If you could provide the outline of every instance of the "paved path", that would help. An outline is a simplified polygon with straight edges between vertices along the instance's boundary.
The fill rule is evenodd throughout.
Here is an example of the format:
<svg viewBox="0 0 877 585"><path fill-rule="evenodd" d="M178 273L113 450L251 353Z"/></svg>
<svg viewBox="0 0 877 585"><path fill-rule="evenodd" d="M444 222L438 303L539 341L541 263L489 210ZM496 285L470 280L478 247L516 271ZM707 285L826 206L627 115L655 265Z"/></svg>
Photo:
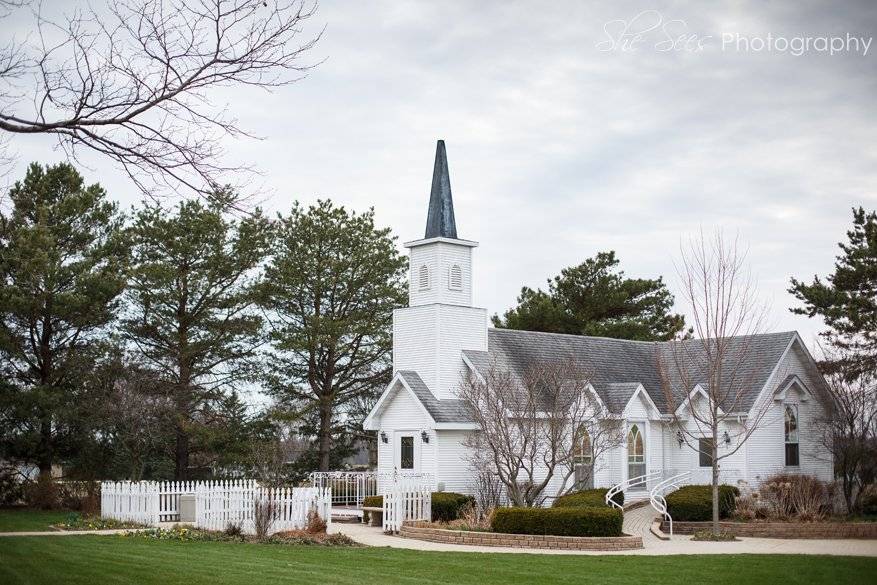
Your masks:
<svg viewBox="0 0 877 585"><path fill-rule="evenodd" d="M877 540L859 540L841 539L825 540L744 538L733 542L704 542L692 541L686 536L676 536L669 541L662 541L648 532L646 520L652 512L652 508L640 508L627 512L624 525L625 532L631 533L635 530L645 530L643 534L644 548L639 550L619 551L576 551L541 549L526 549L459 545L422 541L383 534L380 528L350 523L333 523L330 529L331 533L343 533L362 544L370 546L399 548L428 551L491 553L590 555L668 555L691 554L808 554L862 556L877 557Z"/></svg>

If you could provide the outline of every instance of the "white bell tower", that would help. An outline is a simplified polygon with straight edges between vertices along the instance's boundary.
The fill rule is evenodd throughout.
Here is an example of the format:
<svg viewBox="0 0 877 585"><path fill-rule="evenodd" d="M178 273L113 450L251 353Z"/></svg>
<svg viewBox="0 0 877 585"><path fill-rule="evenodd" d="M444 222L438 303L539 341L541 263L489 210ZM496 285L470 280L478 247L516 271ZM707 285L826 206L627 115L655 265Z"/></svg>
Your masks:
<svg viewBox="0 0 877 585"><path fill-rule="evenodd" d="M437 398L454 398L465 370L461 355L463 349L487 351L487 315L485 309L472 306L472 251L479 243L457 237L447 158L444 141L438 140L425 235L423 239L405 243L410 252L409 307L394 311L393 344L394 371L415 370Z"/></svg>

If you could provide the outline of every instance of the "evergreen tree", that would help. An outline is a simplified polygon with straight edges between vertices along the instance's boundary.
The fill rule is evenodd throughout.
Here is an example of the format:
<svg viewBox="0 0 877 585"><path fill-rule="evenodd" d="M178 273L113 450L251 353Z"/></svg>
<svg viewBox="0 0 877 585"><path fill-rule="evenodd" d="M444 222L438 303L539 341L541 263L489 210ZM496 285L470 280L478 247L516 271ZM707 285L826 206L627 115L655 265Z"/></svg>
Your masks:
<svg viewBox="0 0 877 585"><path fill-rule="evenodd" d="M650 341L665 341L679 336L685 328L684 316L671 313L674 299L660 277L656 279L640 279L626 278L623 271L617 269L619 262L613 251L598 253L596 257L587 259L580 265L563 269L560 274L548 282L548 291L522 287L517 306L505 312L503 316L494 315L492 319L494 326L503 328Z"/></svg>
<svg viewBox="0 0 877 585"><path fill-rule="evenodd" d="M828 327L822 334L830 344L848 356L854 356L859 363L857 367L858 371L873 371L877 365L877 212L867 212L861 207L853 210L853 226L847 233L848 242L838 244L842 252L836 259L834 271L823 280L817 274L809 285L792 277L790 291L804 306L789 309L794 313L810 317L821 316Z"/></svg>
<svg viewBox="0 0 877 585"><path fill-rule="evenodd" d="M132 269L127 297L128 313L124 322L125 333L143 364L160 374L171 394L175 418L174 473L175 479L187 479L193 435L204 436L206 426L215 426L230 422L233 417L223 416L235 388L256 378L255 363L258 348L264 340L262 319L256 308L256 294L261 268L271 241L271 225L259 212L238 221L226 213L233 201L228 193L217 191L208 205L194 200L180 203L172 213L158 205L148 205L137 213L132 230Z"/></svg>
<svg viewBox="0 0 877 585"><path fill-rule="evenodd" d="M11 212L7 215L0 214L0 373L5 380L0 398L2 456L23 459L37 464L42 475L48 475L59 458L71 454L90 426L81 407L84 379L102 353L101 343L114 316L125 281L127 253L122 230L124 218L99 184L86 185L82 176L68 163L52 166L30 165L23 180L15 183L9 193Z"/></svg>
<svg viewBox="0 0 877 585"><path fill-rule="evenodd" d="M373 210L359 215L327 201L321 201L306 209L296 203L287 217L280 216L279 237L274 257L266 272L265 304L273 321L271 335L276 354L269 390L281 405L300 409L303 418L316 411L317 463L320 470L329 470L334 438L343 422L346 408L360 396L376 396L389 379L391 368L391 339L392 309L404 304L407 296L406 276L407 260L398 251L389 230L375 228Z"/></svg>

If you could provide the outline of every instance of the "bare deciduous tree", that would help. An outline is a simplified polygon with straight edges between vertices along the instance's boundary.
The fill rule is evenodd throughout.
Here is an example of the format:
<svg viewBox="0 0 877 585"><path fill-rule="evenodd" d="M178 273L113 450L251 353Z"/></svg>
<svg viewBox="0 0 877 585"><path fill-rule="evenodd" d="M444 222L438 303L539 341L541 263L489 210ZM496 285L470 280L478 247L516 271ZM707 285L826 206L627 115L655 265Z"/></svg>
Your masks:
<svg viewBox="0 0 877 585"><path fill-rule="evenodd" d="M863 370L856 353L839 350L834 352L826 352L826 360L823 364L826 378L827 406L824 415L813 421L820 438L818 453L830 453L836 475L840 477L842 491L847 512L851 514L858 511L863 488L874 481L877 463L877 384L874 374Z"/></svg>
<svg viewBox="0 0 877 585"><path fill-rule="evenodd" d="M218 89L235 86L250 86L268 89L295 82L309 66L300 60L322 34L300 39L305 21L314 14L316 4L301 0L110 0L103 11L81 6L60 21L44 16L40 6L33 9L36 31L31 42L8 41L0 47L0 141L4 134L51 134L69 157L75 159L80 149L94 151L116 162L143 191L158 182L174 189L184 187L205 195L222 182L219 178L229 171L246 171L246 167L224 165L221 138L251 136L214 101ZM12 1L0 5L0 19L24 2Z"/></svg>
<svg viewBox="0 0 877 585"><path fill-rule="evenodd" d="M505 490L507 497L515 506L539 506L546 498L545 490L559 474L561 484L558 493L565 491L577 453L575 438L582 428L593 428L604 415L589 383L591 374L571 357L549 362L530 364L520 377L493 363L483 377L472 373L461 385L460 397L472 406L473 418L480 428L465 441L470 453L472 467L483 466L486 458Z"/></svg>
<svg viewBox="0 0 877 585"><path fill-rule="evenodd" d="M663 390L680 437L692 448L710 458L712 475L712 499L713 533L719 533L719 496L720 462L738 451L752 434L765 414L769 403L749 408L754 379L749 362L755 359L755 335L762 332L767 309L758 301L756 284L747 269L745 252L739 250L738 241L726 239L720 231L709 237L702 232L681 246L681 260L677 266L684 297L691 307L688 316L694 329L695 339L670 341L657 355Z"/></svg>

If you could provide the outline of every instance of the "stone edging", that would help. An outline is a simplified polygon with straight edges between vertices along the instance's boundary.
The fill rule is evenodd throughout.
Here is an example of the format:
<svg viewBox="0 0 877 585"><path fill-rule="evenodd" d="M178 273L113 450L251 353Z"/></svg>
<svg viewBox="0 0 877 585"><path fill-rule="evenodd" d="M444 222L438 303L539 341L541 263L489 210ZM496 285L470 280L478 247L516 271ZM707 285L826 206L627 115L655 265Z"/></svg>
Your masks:
<svg viewBox="0 0 877 585"><path fill-rule="evenodd" d="M793 522L720 522L720 531L732 533L736 536L747 537L798 539L877 539L877 522L815 522L811 523ZM692 534L697 531L711 529L712 522L687 522L681 521L673 523L673 534ZM665 520L660 527L665 533L669 533L669 524Z"/></svg>
<svg viewBox="0 0 877 585"><path fill-rule="evenodd" d="M406 522L402 527L400 533L402 537L441 543L465 545L541 549L553 549L607 551L639 549L643 547L642 538L638 536L602 537L584 537L537 535L526 535L454 530L420 526L415 523Z"/></svg>

